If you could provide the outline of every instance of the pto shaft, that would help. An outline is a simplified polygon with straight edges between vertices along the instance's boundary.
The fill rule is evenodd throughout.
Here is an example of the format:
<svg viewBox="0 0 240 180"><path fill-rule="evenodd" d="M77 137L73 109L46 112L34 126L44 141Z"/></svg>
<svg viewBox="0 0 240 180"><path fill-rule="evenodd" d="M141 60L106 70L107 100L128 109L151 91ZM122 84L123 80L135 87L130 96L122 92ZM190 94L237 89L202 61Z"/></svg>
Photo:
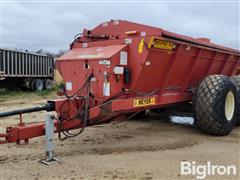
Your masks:
<svg viewBox="0 0 240 180"><path fill-rule="evenodd" d="M34 112L41 111L53 111L55 109L54 104L55 103L49 102L47 104L40 106L33 107L29 108L20 109L9 111L4 112L0 112L0 118L3 117L11 116L21 114Z"/></svg>

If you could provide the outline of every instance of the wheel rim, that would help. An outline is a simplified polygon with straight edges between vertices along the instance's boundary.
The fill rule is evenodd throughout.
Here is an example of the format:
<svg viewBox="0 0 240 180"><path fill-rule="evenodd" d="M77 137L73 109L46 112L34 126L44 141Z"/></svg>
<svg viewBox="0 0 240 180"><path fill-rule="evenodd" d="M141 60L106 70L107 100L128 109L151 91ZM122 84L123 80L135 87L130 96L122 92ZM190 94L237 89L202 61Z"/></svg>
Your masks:
<svg viewBox="0 0 240 180"><path fill-rule="evenodd" d="M235 106L235 101L234 94L230 91L229 91L226 97L225 106L225 115L227 120L230 121L232 120L234 114Z"/></svg>
<svg viewBox="0 0 240 180"><path fill-rule="evenodd" d="M40 81L42 80L38 80L36 83L36 88L38 91L42 91L43 89L43 82Z"/></svg>
<svg viewBox="0 0 240 180"><path fill-rule="evenodd" d="M45 86L47 87L45 88L49 90L52 89L52 82L50 81L46 81L46 85Z"/></svg>

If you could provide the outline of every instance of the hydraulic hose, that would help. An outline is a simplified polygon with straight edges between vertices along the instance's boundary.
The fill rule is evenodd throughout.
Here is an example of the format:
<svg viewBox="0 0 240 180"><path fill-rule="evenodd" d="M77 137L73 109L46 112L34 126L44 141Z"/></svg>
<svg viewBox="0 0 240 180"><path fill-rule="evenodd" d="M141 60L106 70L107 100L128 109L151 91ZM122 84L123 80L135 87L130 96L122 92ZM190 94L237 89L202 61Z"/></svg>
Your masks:
<svg viewBox="0 0 240 180"><path fill-rule="evenodd" d="M64 139L75 137L83 132L88 123L89 115L89 111L88 113L89 107L90 89L91 78L93 75L94 74L90 74L86 81L83 85L84 86L80 87L78 91L72 95L70 96L65 95L68 99L71 98L76 97L81 95L80 94L86 87L86 96L81 96L82 97L84 101L83 102L83 106L79 110L75 116L77 116L79 113L83 115L83 119L81 119L82 123L82 126L80 130L76 133L71 133L70 130L67 129L67 130L62 129L62 122L65 120L60 117L59 120L59 139L62 140L66 140ZM61 138L61 132L66 136L63 138ZM73 117L70 119L74 119L74 115Z"/></svg>

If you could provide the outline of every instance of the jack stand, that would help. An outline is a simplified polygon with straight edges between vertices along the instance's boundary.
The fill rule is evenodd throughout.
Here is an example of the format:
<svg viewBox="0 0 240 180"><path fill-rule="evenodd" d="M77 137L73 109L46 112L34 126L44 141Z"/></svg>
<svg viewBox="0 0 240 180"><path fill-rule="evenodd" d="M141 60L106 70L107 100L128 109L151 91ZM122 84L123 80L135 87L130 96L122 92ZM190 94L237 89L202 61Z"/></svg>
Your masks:
<svg viewBox="0 0 240 180"><path fill-rule="evenodd" d="M45 129L46 145L46 159L39 161L42 163L46 165L51 165L49 164L57 163L59 160L55 157L54 156L54 150L53 152L54 148L53 142L54 134L54 116L52 115L47 115L45 122Z"/></svg>

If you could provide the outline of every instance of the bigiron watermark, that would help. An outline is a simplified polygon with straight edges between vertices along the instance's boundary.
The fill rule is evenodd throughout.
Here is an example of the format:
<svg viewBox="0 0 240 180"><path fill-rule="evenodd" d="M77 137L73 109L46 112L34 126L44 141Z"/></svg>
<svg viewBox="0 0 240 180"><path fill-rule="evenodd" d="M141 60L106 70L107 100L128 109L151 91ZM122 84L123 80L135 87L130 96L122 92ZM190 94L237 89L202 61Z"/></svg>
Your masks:
<svg viewBox="0 0 240 180"><path fill-rule="evenodd" d="M187 175L192 175L196 177L196 179L204 179L208 176L220 175L221 176L237 175L237 167L234 165L219 165L213 164L209 161L204 164L199 164L194 161L181 161L181 174L182 176Z"/></svg>

